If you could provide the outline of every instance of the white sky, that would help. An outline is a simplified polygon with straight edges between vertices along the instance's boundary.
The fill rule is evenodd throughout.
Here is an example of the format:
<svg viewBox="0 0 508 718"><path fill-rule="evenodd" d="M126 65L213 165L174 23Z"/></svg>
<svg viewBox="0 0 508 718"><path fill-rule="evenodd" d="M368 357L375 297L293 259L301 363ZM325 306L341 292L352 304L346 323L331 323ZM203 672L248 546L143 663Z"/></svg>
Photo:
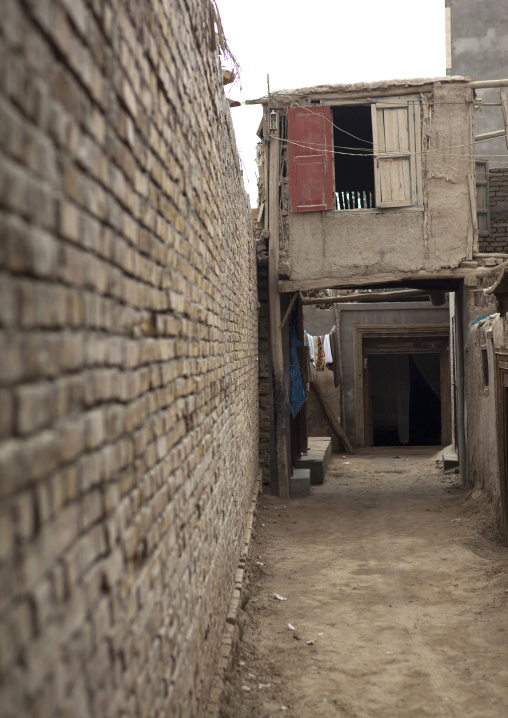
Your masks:
<svg viewBox="0 0 508 718"><path fill-rule="evenodd" d="M306 2L279 0L257 0L253 4L240 0L217 0L226 38L241 68L241 90L238 81L226 88L228 96L242 102L267 94L267 73L270 74L270 90L290 89L328 83L343 83L394 79L445 76L444 0L326 0ZM256 133L262 114L261 106L243 106L231 109L239 149L244 168L245 183L254 207L257 203L255 150L258 140Z"/></svg>

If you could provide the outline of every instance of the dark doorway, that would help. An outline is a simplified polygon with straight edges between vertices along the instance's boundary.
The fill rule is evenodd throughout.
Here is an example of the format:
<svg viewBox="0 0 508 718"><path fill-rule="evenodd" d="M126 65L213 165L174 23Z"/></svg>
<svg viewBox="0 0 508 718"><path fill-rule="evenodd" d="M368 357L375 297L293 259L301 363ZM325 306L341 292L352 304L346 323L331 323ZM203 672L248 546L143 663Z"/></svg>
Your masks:
<svg viewBox="0 0 508 718"><path fill-rule="evenodd" d="M386 446L411 445L415 446L436 445L441 444L440 354L411 354L371 354L368 358L373 446Z"/></svg>
<svg viewBox="0 0 508 718"><path fill-rule="evenodd" d="M363 209L375 207L374 186L373 140L371 111L371 105L366 106L340 106L332 107L333 135L334 139L335 185L335 201L336 209Z"/></svg>

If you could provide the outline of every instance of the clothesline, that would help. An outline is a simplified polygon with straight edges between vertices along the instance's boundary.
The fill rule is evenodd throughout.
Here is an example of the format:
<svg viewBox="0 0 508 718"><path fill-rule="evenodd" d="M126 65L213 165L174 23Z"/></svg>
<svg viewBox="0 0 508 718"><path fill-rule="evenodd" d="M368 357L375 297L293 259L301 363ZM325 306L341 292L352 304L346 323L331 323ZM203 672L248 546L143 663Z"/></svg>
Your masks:
<svg viewBox="0 0 508 718"><path fill-rule="evenodd" d="M339 339L336 330L335 324L331 331L324 335L311 335L304 329L304 345L309 347L309 357L310 361L315 367L317 371L323 371L327 368L334 372L334 383L337 388L340 383L339 350Z"/></svg>
<svg viewBox="0 0 508 718"><path fill-rule="evenodd" d="M315 366L318 371L323 371L326 364L333 364L332 344L335 327L328 334L322 335L310 335L308 332L304 331L304 345L309 347L310 360Z"/></svg>

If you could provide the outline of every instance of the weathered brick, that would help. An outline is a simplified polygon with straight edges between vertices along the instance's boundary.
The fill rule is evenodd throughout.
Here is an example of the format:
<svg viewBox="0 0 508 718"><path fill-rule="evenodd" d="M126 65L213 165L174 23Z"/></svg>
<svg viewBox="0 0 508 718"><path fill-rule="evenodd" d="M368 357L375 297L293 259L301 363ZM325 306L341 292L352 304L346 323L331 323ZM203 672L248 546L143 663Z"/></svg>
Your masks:
<svg viewBox="0 0 508 718"><path fill-rule="evenodd" d="M248 505L257 469L257 342L251 214L241 180L228 107L217 70L217 56L207 44L209 16L206 2L192 0L185 9L173 0L166 6L147 2L116 4L111 0L5 0L0 99L0 261L0 403L0 572L13 571L1 603L3 623L14 628L0 648L0 669L5 666L9 691L0 677L0 703L11 715L56 716L202 714L221 648L221 634L234 581ZM202 593L202 575L209 575L206 593Z"/></svg>
<svg viewBox="0 0 508 718"><path fill-rule="evenodd" d="M32 433L37 429L43 428L50 423L52 416L52 407L51 403L52 393L50 384L41 384L24 386L18 389L16 397L17 410L16 417L16 427L17 433L24 435Z"/></svg>

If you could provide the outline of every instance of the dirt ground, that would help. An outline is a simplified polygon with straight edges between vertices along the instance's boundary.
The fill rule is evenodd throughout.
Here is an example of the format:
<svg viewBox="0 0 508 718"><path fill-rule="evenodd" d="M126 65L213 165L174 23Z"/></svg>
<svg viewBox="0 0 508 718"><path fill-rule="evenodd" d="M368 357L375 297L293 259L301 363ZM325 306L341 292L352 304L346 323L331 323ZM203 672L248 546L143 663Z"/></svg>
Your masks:
<svg viewBox="0 0 508 718"><path fill-rule="evenodd" d="M255 543L255 558L250 580L245 630L231 681L231 693L222 715L231 718L262 718L282 715L293 718L345 717L350 718L438 718L505 718L508 714L508 550L502 547L492 526L491 504L481 492L463 491L457 474L445 474L436 464L436 448L411 448L368 449L344 459L334 454L324 485L312 487L310 497L282 501L264 494L260 498ZM288 600L276 600L275 593Z"/></svg>

